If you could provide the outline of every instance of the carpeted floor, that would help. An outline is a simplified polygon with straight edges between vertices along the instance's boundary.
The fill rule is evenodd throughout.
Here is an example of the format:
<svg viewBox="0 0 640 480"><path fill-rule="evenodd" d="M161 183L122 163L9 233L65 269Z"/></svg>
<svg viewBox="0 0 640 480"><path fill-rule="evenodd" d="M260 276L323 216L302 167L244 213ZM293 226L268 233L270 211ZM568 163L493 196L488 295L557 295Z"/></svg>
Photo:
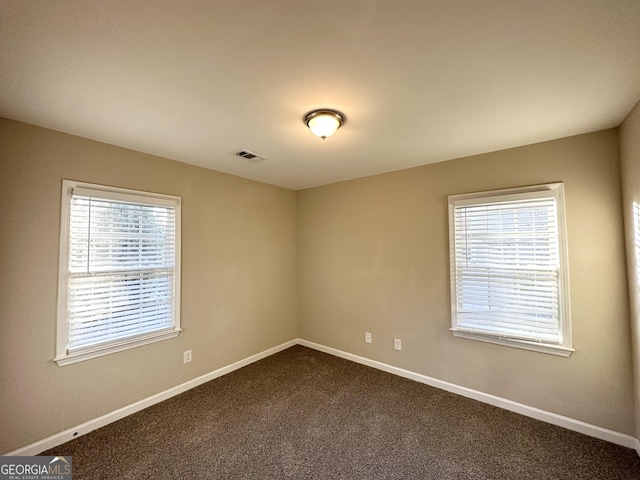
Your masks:
<svg viewBox="0 0 640 480"><path fill-rule="evenodd" d="M509 479L617 479L640 480L640 459L635 451L592 438L300 346L296 346L43 453L47 455L73 455L73 479L319 479Z"/></svg>

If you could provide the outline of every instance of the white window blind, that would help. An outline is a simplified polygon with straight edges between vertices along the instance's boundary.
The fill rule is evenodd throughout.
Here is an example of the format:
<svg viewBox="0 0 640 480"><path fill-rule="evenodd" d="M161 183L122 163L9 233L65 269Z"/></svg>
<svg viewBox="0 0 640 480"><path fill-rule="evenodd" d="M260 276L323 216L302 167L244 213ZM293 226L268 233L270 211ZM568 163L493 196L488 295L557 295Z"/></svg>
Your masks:
<svg viewBox="0 0 640 480"><path fill-rule="evenodd" d="M149 194L141 195L119 189L101 190L72 185L68 187L68 236L64 240L66 267L63 277L65 298L61 298L65 308L58 313L64 315L64 335L58 334L64 345L59 345L58 357L65 357L117 347L168 334L176 334L179 329L178 295L179 249L178 233L179 199Z"/></svg>
<svg viewBox="0 0 640 480"><path fill-rule="evenodd" d="M487 194L450 196L452 283L452 331L472 337L499 339L502 343L525 342L563 347L568 345L568 313L564 307L567 293L565 286L566 266L559 205L561 184L554 184L554 189L547 186L541 190L494 192Z"/></svg>

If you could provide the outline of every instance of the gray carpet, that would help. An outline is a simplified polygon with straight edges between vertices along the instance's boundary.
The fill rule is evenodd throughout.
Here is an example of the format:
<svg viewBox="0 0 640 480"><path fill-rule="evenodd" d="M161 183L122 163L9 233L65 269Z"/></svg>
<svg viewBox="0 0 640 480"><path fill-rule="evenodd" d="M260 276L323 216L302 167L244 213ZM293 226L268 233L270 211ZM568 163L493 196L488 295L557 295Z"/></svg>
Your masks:
<svg viewBox="0 0 640 480"><path fill-rule="evenodd" d="M74 479L284 479L539 479L640 479L640 460L635 451L592 438L300 346L296 346L43 453L47 455L73 455Z"/></svg>

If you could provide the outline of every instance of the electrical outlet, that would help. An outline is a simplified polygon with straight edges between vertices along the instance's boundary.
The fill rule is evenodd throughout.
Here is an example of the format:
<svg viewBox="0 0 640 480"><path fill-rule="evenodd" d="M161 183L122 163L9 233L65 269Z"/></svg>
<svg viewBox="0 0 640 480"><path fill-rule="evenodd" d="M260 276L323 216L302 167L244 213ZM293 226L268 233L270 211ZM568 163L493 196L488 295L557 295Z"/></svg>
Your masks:
<svg viewBox="0 0 640 480"><path fill-rule="evenodd" d="M402 343L401 339L394 339L394 349L400 351L402 350Z"/></svg>
<svg viewBox="0 0 640 480"><path fill-rule="evenodd" d="M183 352L183 362L184 364L189 363L192 361L192 350L188 350Z"/></svg>
<svg viewBox="0 0 640 480"><path fill-rule="evenodd" d="M371 344L372 342L372 334L368 332L366 332L365 335L365 343Z"/></svg>

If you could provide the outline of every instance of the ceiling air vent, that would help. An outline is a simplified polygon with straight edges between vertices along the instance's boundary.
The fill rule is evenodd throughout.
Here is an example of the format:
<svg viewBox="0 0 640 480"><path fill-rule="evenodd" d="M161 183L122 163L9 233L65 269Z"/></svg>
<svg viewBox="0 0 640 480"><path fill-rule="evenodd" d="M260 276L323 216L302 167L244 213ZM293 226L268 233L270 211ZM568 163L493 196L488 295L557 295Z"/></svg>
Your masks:
<svg viewBox="0 0 640 480"><path fill-rule="evenodd" d="M246 150L239 150L234 153L235 155L246 159L252 162L258 162L266 159L266 157L264 157L256 153Z"/></svg>

